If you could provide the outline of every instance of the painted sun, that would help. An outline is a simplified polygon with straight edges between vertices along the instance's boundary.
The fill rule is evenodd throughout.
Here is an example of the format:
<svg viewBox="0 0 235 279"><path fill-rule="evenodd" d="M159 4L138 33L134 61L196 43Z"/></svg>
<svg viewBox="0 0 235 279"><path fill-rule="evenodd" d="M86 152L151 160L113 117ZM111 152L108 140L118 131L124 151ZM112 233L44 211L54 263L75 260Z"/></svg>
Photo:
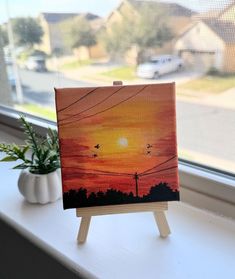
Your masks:
<svg viewBox="0 0 235 279"><path fill-rule="evenodd" d="M128 145L128 139L124 137L120 137L118 140L118 145L122 147L127 147Z"/></svg>

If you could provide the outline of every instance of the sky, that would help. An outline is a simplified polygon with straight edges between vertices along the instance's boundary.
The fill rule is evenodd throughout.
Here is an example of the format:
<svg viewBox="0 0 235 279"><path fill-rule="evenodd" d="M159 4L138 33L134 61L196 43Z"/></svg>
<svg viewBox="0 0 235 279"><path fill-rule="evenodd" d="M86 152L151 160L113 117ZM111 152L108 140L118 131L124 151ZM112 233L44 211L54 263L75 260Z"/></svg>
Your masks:
<svg viewBox="0 0 235 279"><path fill-rule="evenodd" d="M7 21L6 3L8 3L10 13L11 17L24 16L37 16L41 12L79 12L91 12L98 15L104 17L108 16L113 9L118 6L121 0L35 0L37 1L29 0L0 0L0 23ZM208 1L204 0L175 0L174 2L185 6L191 9L198 11L205 11L211 9L221 8L233 0L212 0ZM164 0L161 2L173 2L168 0Z"/></svg>
<svg viewBox="0 0 235 279"><path fill-rule="evenodd" d="M139 180L139 194L146 194L151 187L165 181L173 190L178 188L176 137L175 124L174 93L173 84L165 84L163 85L153 85L129 86L121 87L117 86L97 88L58 89L56 96L57 109L59 113L58 117L60 141L64 191L84 187L91 191L105 190L110 187L127 192L133 190L135 185L134 174L146 173Z"/></svg>

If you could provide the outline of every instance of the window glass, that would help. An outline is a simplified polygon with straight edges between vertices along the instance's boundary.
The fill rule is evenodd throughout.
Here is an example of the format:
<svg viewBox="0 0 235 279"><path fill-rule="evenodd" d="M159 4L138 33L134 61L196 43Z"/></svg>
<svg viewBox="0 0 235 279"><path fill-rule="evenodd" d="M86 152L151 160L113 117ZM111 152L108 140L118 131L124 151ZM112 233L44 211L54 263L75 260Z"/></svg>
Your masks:
<svg viewBox="0 0 235 279"><path fill-rule="evenodd" d="M50 119L56 120L53 87L68 87L110 85L113 80L121 80L126 84L141 83L176 82L178 144L180 157L187 160L234 173L235 169L235 131L235 2L228 0L204 1L200 0L148 1L123 0L51 1L9 0L0 2L0 103L24 111Z"/></svg>

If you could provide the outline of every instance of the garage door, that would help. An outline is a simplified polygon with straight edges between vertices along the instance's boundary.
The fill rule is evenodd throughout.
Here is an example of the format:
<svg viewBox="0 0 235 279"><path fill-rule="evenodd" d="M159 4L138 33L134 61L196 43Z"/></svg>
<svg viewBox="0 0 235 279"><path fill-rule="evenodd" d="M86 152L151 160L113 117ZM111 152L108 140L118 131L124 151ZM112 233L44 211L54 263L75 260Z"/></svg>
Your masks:
<svg viewBox="0 0 235 279"><path fill-rule="evenodd" d="M190 69L192 70L206 72L212 67L215 65L215 52L209 52L190 50L181 50L179 54L183 59L185 62L185 66Z"/></svg>

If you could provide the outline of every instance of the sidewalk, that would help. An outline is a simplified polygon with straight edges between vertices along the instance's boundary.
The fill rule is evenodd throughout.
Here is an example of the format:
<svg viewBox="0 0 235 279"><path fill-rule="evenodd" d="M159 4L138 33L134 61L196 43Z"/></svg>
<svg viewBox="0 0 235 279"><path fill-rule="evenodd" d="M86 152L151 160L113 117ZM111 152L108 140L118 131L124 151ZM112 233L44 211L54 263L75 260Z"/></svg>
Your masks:
<svg viewBox="0 0 235 279"><path fill-rule="evenodd" d="M113 79L109 77L102 75L103 72L110 71L116 68L118 66L106 65L91 65L87 66L86 66L73 70L67 70L62 72L65 77L68 78L75 80L82 81L90 83L93 83L97 85L102 86L112 85ZM136 84L145 83L146 81L138 79L133 79L135 80L122 80L124 85L125 84Z"/></svg>
<svg viewBox="0 0 235 279"><path fill-rule="evenodd" d="M203 93L192 91L193 92L188 91L177 95L177 99L184 102L194 103L208 106L212 106L221 108L234 109L235 111L235 88L230 88L230 89L218 94L215 94L203 92Z"/></svg>
<svg viewBox="0 0 235 279"><path fill-rule="evenodd" d="M122 66L121 65L107 64L101 64L99 65L90 65L79 68L72 70L66 70L62 71L63 75L68 78L80 81L84 81L90 83L94 83L100 85L105 85L112 84L115 78L109 77L101 74L103 73L117 68ZM177 84L181 84L198 77L202 74L194 72L190 73L182 72L173 73L163 76L156 80L152 79L145 79L137 78L129 80L122 80L124 84L146 84L144 83L152 84L159 83L176 82Z"/></svg>

